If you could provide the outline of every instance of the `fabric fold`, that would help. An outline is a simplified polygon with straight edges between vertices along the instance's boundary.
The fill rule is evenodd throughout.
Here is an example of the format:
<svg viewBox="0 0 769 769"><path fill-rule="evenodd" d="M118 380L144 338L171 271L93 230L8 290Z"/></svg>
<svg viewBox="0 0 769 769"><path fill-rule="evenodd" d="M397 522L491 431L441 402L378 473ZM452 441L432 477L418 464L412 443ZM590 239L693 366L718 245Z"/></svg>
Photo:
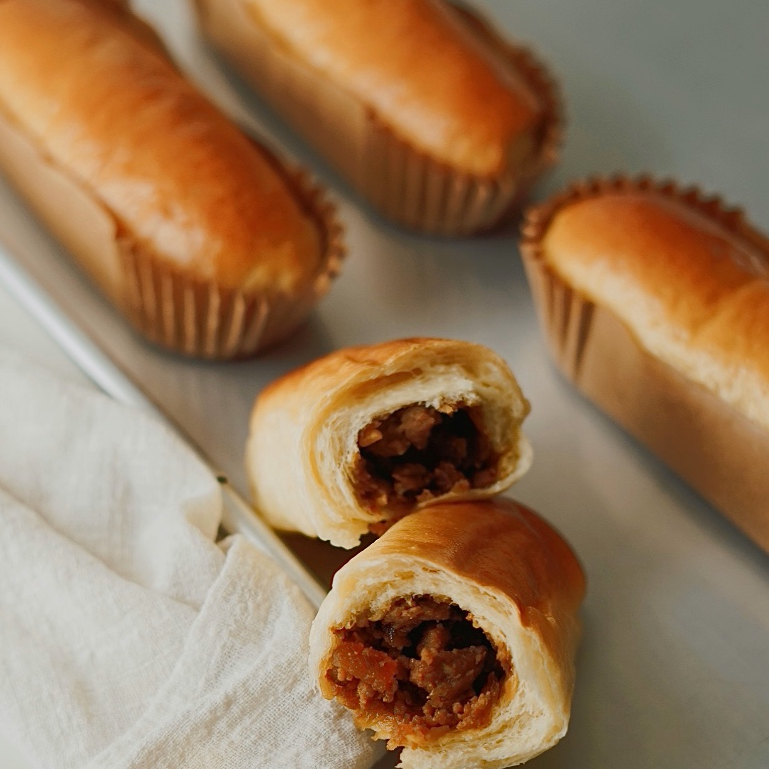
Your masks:
<svg viewBox="0 0 769 769"><path fill-rule="evenodd" d="M307 636L314 611L303 595L273 561L239 535L215 544L222 504L218 482L196 455L165 426L90 389L67 382L16 355L0 351L0 728L39 766L54 769L226 768L345 767L364 769L376 758L372 741L357 732L345 714L314 692L307 665Z"/></svg>

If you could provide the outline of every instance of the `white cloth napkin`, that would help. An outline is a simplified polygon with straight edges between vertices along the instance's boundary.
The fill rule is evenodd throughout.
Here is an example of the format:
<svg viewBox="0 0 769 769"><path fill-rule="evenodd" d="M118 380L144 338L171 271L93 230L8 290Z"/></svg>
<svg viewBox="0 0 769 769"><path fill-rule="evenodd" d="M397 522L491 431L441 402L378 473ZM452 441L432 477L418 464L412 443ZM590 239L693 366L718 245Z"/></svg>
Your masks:
<svg viewBox="0 0 769 769"><path fill-rule="evenodd" d="M374 744L351 725L350 716L315 692L307 666L307 636L313 612L308 602L270 559L238 535L215 545L221 502L217 480L168 429L96 392L62 380L12 354L0 353L0 730L17 743L35 765L49 769L302 769L355 769L369 766L375 758Z"/></svg>

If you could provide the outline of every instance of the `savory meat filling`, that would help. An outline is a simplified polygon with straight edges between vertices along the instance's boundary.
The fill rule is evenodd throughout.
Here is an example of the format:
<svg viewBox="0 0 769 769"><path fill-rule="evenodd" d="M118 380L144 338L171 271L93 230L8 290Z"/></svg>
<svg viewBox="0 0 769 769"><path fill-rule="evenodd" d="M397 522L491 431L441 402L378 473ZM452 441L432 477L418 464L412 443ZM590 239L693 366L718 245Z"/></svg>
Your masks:
<svg viewBox="0 0 769 769"><path fill-rule="evenodd" d="M456 406L446 411L418 404L400 409L382 419L373 421L358 433L359 460L356 469L356 491L360 500L370 509L379 512L389 524L411 511L416 504L453 491L458 492L490 486L496 481L497 461L480 427L480 412L478 408ZM373 527L374 533L383 533Z"/></svg>
<svg viewBox="0 0 769 769"><path fill-rule="evenodd" d="M418 596L396 600L380 619L362 621L354 627L335 630L338 641L331 655L331 665L326 674L339 701L359 715L363 723L372 723L372 717L393 719L391 742L392 746L434 739L452 729L482 728L490 723L491 709L498 699L504 681L510 670L509 660L503 659L483 631L473 625L471 616L454 604L437 601L429 596Z"/></svg>

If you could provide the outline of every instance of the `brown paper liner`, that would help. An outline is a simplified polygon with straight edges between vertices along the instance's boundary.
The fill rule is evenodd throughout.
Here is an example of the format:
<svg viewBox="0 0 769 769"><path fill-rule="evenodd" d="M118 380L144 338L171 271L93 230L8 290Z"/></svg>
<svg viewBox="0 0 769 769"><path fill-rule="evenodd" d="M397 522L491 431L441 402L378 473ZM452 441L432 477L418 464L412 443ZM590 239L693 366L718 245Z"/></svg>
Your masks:
<svg viewBox="0 0 769 769"><path fill-rule="evenodd" d="M0 168L80 266L144 337L165 348L194 357L225 360L249 357L291 333L327 291L344 257L342 234L335 207L325 198L323 192L302 170L290 170L260 145L260 150L282 176L306 212L318 223L323 251L319 269L299 293L288 296L273 292L241 291L218 286L215 282L190 278L183 271L135 246L112 215L92 193L55 165L0 108Z"/></svg>
<svg viewBox="0 0 769 769"><path fill-rule="evenodd" d="M575 184L546 203L528 210L523 228L522 257L545 339L559 369L580 391L642 443L769 553L769 433L699 384L687 378L643 348L627 327L611 312L570 288L545 262L541 249L542 238L557 211L575 201L617 191L643 191L686 204L738 237L769 252L769 241L746 223L741 210L725 207L719 198L705 196L696 188L681 189L673 182L657 183L648 178L630 179L619 177L612 179L595 179Z"/></svg>
<svg viewBox="0 0 769 769"><path fill-rule="evenodd" d="M344 254L341 226L336 217L336 209L324 196L323 189L312 183L307 173L298 170L291 172L291 185L300 196L308 213L316 220L323 236L322 264L317 274L300 294L285 295L272 292L246 291L222 287L210 280L192 279L181 270L162 260L129 247L121 250L126 284L120 307L132 324L147 338L160 346L199 358L229 360L249 357L287 336L297 327L328 290L332 280L338 273Z"/></svg>
<svg viewBox="0 0 769 769"><path fill-rule="evenodd" d="M276 46L262 31L241 0L196 0L201 27L270 105L318 151L382 215L411 230L435 235L462 236L489 230L516 212L535 181L556 162L562 137L562 120L559 91L549 73L528 49L504 41L476 12L455 5L456 10L476 36L503 55L539 96L543 105L542 126L535 155L524 168L509 168L495 177L487 178L459 172L416 149L383 124L364 104Z"/></svg>

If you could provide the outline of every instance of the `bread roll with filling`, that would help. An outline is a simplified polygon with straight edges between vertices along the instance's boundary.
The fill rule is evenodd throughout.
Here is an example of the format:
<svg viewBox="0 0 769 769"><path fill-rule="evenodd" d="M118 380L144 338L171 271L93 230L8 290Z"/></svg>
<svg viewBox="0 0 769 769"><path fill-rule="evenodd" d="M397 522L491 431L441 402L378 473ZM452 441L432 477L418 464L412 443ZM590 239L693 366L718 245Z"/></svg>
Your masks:
<svg viewBox="0 0 769 769"><path fill-rule="evenodd" d="M340 350L286 375L269 385L257 398L251 417L246 463L255 505L274 527L321 538L346 548L357 546L361 536L370 531L379 534L398 518L441 500L490 497L507 488L527 470L531 462L531 448L520 427L530 408L509 368L500 357L484 346L461 341L415 338Z"/></svg>
<svg viewBox="0 0 769 769"><path fill-rule="evenodd" d="M307 313L328 284L329 262L339 259L330 215L307 185L230 122L178 72L152 30L114 0L3 0L0 4L0 167L93 279L141 331L162 344L206 357L239 357L287 335Z"/></svg>
<svg viewBox="0 0 769 769"><path fill-rule="evenodd" d="M351 709L359 727L372 729L378 739L388 739L388 747L404 746L399 766L409 769L499 769L527 761L555 744L567 731L575 674L574 660L579 633L578 610L584 594L584 576L572 551L559 535L534 513L516 502L501 499L433 505L401 520L339 570L313 624L310 637L310 666L322 693Z"/></svg>

